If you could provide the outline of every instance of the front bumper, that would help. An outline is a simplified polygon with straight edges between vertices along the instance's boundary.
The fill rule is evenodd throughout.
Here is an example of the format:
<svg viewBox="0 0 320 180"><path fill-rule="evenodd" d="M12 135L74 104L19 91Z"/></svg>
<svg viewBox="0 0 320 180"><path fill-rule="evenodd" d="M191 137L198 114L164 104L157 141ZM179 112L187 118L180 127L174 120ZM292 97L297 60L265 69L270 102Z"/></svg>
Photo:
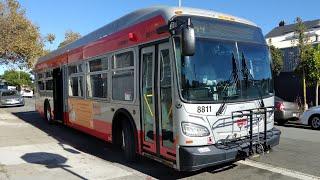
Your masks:
<svg viewBox="0 0 320 180"><path fill-rule="evenodd" d="M283 120L294 119L298 119L300 115L300 112L298 111L275 111L274 116L275 120L279 121L280 119L280 121Z"/></svg>
<svg viewBox="0 0 320 180"><path fill-rule="evenodd" d="M239 155L244 153L249 156L249 142L239 144L232 146L227 146L229 147L217 145L202 146L194 147L179 147L180 167L180 171L193 171L208 167L222 164L235 161L239 159ZM267 146L272 147L278 145L280 140L280 134L281 134L280 130L274 128L267 132Z"/></svg>
<svg viewBox="0 0 320 180"><path fill-rule="evenodd" d="M20 102L16 103L0 103L0 107L14 107L19 106L23 106L26 104L23 102Z"/></svg>

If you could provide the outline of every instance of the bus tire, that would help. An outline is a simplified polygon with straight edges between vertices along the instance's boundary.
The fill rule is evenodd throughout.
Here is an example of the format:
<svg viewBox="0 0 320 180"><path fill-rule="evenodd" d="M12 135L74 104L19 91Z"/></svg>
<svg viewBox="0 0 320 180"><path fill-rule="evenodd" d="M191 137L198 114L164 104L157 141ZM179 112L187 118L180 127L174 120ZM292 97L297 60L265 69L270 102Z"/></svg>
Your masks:
<svg viewBox="0 0 320 180"><path fill-rule="evenodd" d="M128 162L135 162L137 159L136 148L134 136L134 131L130 124L127 120L123 120L122 123L122 136L121 134L122 142L122 147L125 157Z"/></svg>
<svg viewBox="0 0 320 180"><path fill-rule="evenodd" d="M46 121L50 124L54 123L53 122L51 111L50 102L49 104L48 100L45 101L44 110L44 116Z"/></svg>

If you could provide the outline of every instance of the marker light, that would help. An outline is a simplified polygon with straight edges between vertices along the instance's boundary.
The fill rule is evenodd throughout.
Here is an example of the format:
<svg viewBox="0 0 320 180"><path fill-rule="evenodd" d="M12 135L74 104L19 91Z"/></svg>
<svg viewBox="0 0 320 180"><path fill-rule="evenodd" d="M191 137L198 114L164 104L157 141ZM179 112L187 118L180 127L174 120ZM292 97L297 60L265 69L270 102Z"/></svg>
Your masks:
<svg viewBox="0 0 320 180"><path fill-rule="evenodd" d="M136 37L135 33L129 33L128 36L129 40L132 41L137 41L137 35Z"/></svg>

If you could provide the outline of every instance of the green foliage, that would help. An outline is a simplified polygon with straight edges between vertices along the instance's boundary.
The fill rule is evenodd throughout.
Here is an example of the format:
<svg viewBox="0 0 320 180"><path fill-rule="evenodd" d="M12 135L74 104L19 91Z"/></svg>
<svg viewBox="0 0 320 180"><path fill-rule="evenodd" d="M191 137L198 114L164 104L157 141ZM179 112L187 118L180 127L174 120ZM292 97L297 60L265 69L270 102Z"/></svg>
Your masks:
<svg viewBox="0 0 320 180"><path fill-rule="evenodd" d="M11 70L9 71L5 71L2 77L5 80L11 85L15 86L19 86L26 85L31 87L32 86L32 82L31 79L30 74L23 71L17 71Z"/></svg>
<svg viewBox="0 0 320 180"><path fill-rule="evenodd" d="M65 37L64 41L59 44L58 48L59 48L68 44L80 38L81 36L81 34L77 32L74 32L70 30L65 32Z"/></svg>
<svg viewBox="0 0 320 180"><path fill-rule="evenodd" d="M308 55L308 59L307 57L305 63L306 71L306 78L309 85L316 85L316 83L320 81L320 45L319 45L309 50L309 52L305 54Z"/></svg>
<svg viewBox="0 0 320 180"><path fill-rule="evenodd" d="M283 67L283 55L280 49L277 48L272 45L270 46L270 50L272 61L272 70L273 76L278 76L280 73Z"/></svg>
<svg viewBox="0 0 320 180"><path fill-rule="evenodd" d="M54 34L50 33L48 34L47 34L46 38L45 36L46 41L50 43L51 44L55 41L56 37Z"/></svg>
<svg viewBox="0 0 320 180"><path fill-rule="evenodd" d="M26 16L25 9L22 8L17 0L4 0L0 2L0 58L4 59L4 63L15 63L24 64L24 66L32 67L38 57L42 56L44 52L43 50L44 46L43 41L41 37L39 32L39 28L32 23Z"/></svg>
<svg viewBox="0 0 320 180"><path fill-rule="evenodd" d="M298 52L298 56L297 56L299 64L296 70L299 74L300 73L304 71L307 71L308 66L308 62L311 58L312 60L313 53L313 49L310 43L308 43L309 39L306 33L307 28L306 27L303 22L301 18L297 17L296 20L295 34L297 37L298 42L297 43Z"/></svg>

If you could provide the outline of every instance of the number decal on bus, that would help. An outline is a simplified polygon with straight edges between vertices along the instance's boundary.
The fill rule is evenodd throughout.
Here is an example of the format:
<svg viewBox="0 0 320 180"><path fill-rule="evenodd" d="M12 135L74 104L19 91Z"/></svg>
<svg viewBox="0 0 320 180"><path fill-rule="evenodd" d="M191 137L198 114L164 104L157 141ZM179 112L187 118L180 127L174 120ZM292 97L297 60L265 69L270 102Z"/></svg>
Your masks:
<svg viewBox="0 0 320 180"><path fill-rule="evenodd" d="M197 112L200 113L204 113L211 112L212 111L211 106L197 106Z"/></svg>

